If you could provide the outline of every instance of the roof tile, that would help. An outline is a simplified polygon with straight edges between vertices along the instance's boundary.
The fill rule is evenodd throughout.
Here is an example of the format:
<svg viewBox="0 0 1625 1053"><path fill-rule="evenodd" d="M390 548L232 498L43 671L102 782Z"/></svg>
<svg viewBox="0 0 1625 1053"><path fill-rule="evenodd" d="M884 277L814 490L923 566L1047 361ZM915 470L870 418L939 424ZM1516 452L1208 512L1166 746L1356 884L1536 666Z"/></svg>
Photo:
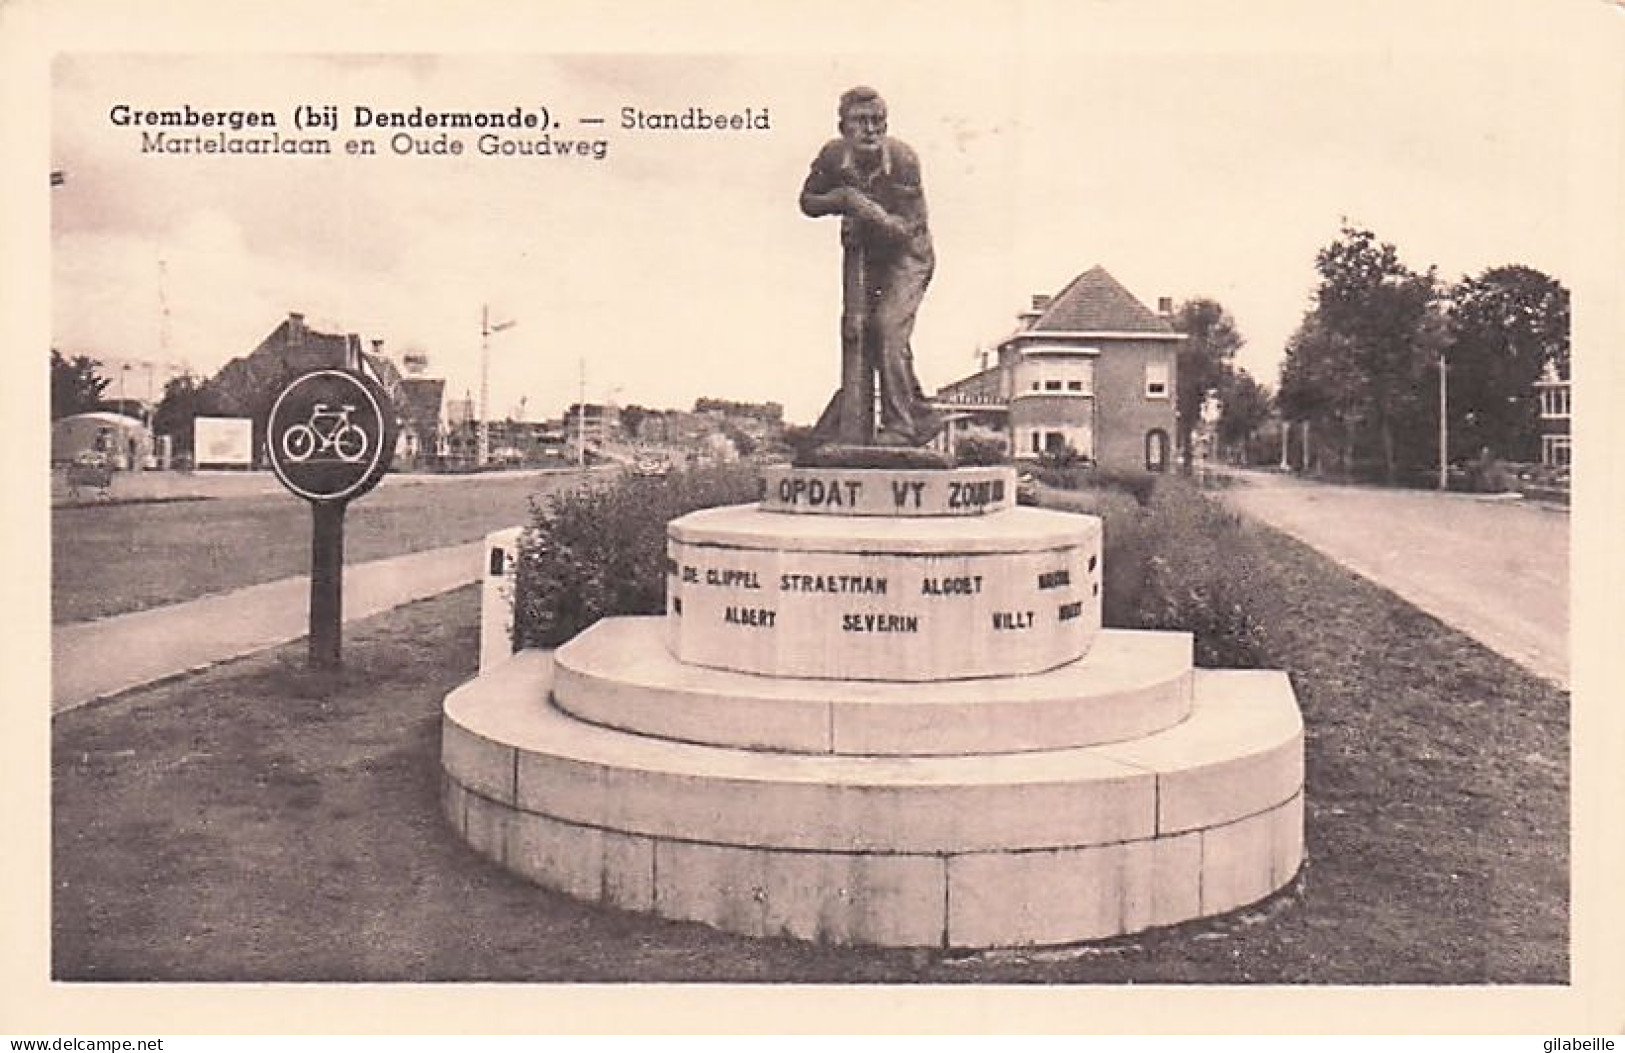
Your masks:
<svg viewBox="0 0 1625 1053"><path fill-rule="evenodd" d="M1175 331L1169 321L1152 312L1102 267L1096 266L1073 279L1050 303L1027 331L1122 332L1170 333Z"/></svg>

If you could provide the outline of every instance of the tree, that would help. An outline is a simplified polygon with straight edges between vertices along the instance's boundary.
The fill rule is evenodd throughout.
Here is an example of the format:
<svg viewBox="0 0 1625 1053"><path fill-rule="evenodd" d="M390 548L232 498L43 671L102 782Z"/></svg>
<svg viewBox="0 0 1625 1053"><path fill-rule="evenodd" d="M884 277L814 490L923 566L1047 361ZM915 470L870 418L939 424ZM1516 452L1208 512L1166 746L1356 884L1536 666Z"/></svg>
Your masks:
<svg viewBox="0 0 1625 1053"><path fill-rule="evenodd" d="M94 410L100 403L102 394L111 381L97 375L98 362L89 356L79 355L67 360L55 347L50 351L51 387L51 419L55 420L75 414Z"/></svg>
<svg viewBox="0 0 1625 1053"><path fill-rule="evenodd" d="M631 439L638 439L642 421L651 415L651 411L637 404L630 404L621 408L619 416L620 425L624 433Z"/></svg>
<svg viewBox="0 0 1625 1053"><path fill-rule="evenodd" d="M1234 369L1220 393L1222 411L1218 424L1218 438L1221 446L1232 449L1240 447L1241 459L1244 463L1251 463L1251 441L1258 429L1269 419L1271 411L1271 397L1269 392L1244 369Z"/></svg>
<svg viewBox="0 0 1625 1053"><path fill-rule="evenodd" d="M200 416L228 415L221 405L221 399L211 388L198 382L190 373L171 378L166 384L162 397L153 414L152 428L155 435L167 435L172 438L174 451L177 455L191 455L194 433L193 421Z"/></svg>
<svg viewBox="0 0 1625 1053"><path fill-rule="evenodd" d="M730 422L722 425L720 430L733 445L739 456L748 458L755 453L759 445L757 440L737 426Z"/></svg>
<svg viewBox="0 0 1625 1053"><path fill-rule="evenodd" d="M1307 422L1323 438L1322 447L1334 440L1341 465L1346 469L1351 462L1355 434L1362 421L1353 366L1354 353L1347 338L1331 332L1314 311L1310 311L1288 341L1282 366L1277 403L1284 423Z"/></svg>
<svg viewBox="0 0 1625 1053"><path fill-rule="evenodd" d="M1465 278L1451 290L1451 334L1446 356L1450 367L1448 397L1452 448L1472 456L1486 448L1498 455L1518 459L1537 459L1539 448L1539 406L1534 385L1548 366L1562 379L1568 378L1570 346L1570 296L1564 285L1534 268L1515 265L1491 268L1476 277Z"/></svg>
<svg viewBox="0 0 1625 1053"><path fill-rule="evenodd" d="M1173 319L1174 328L1188 336L1180 350L1177 374L1177 400L1178 440L1186 469L1190 468L1192 456L1191 435L1208 394L1220 391L1231 381L1233 356L1245 343L1228 311L1214 299L1198 298L1181 304Z"/></svg>
<svg viewBox="0 0 1625 1053"><path fill-rule="evenodd" d="M1379 241L1372 232L1344 224L1337 239L1317 253L1316 269L1321 279L1314 308L1298 336L1300 362L1294 363L1290 352L1282 373L1283 406L1304 415L1292 418L1315 421L1329 415L1341 431L1345 468L1351 468L1358 453L1375 454L1389 483L1396 481L1401 463L1425 463L1428 453L1420 440L1433 413L1427 402L1428 372L1448 336L1434 272L1416 273L1403 264L1394 245Z"/></svg>

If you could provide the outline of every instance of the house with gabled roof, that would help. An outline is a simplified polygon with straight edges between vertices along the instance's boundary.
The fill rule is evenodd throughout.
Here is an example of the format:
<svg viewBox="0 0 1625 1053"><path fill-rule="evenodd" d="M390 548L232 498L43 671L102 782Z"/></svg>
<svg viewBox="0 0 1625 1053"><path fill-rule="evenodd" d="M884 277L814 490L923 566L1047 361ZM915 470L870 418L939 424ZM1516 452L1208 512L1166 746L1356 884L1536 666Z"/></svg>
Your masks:
<svg viewBox="0 0 1625 1053"><path fill-rule="evenodd" d="M370 375L400 407L402 375L395 365L383 355L381 341L374 341L371 354L363 350L358 334L327 334L308 327L303 313L291 312L249 354L234 358L201 385L201 395L216 415L252 418L253 449L257 463L264 459L264 426L277 394L295 377L316 369L358 369Z"/></svg>
<svg viewBox="0 0 1625 1053"><path fill-rule="evenodd" d="M949 420L946 441L951 444L956 432L975 426L992 427L1008 436L1015 458L1033 459L1070 450L1106 468L1166 470L1174 458L1177 352L1184 337L1171 325L1169 301L1161 301L1157 313L1149 309L1102 267L1097 266L1077 276L1056 295L1034 295L1029 309L1018 315L1019 327L997 346L997 364L940 389L933 401Z"/></svg>

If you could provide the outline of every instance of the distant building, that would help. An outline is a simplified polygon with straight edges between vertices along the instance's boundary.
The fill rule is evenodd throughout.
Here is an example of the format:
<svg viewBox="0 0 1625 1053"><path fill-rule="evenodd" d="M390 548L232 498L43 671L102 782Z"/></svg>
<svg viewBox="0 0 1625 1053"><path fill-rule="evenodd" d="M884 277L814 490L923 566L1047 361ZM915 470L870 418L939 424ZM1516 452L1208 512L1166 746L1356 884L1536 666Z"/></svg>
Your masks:
<svg viewBox="0 0 1625 1053"><path fill-rule="evenodd" d="M396 409L401 421L396 455L411 461L424 457L435 457L443 452L443 407L444 379L419 376L407 376L402 379Z"/></svg>
<svg viewBox="0 0 1625 1053"><path fill-rule="evenodd" d="M1572 460L1572 439L1571 428L1572 390L1570 378L1561 375L1549 362L1542 376L1535 386L1540 405L1540 418L1541 464L1553 467L1569 467Z"/></svg>
<svg viewBox="0 0 1625 1053"><path fill-rule="evenodd" d="M583 442L589 446L599 445L615 436L619 429L619 410L617 406L588 403L583 409L582 403L571 404L564 414L563 427L567 442Z"/></svg>
<svg viewBox="0 0 1625 1053"><path fill-rule="evenodd" d="M1108 468L1166 470L1172 462L1176 420L1176 374L1178 349L1184 336L1173 329L1164 300L1161 314L1148 309L1100 266L1080 274L1057 295L1034 295L1030 308L1018 315L1019 328L998 345L996 363L939 390L933 401L949 422L939 442L947 446L974 427L990 428L1008 437L1014 457L1029 459L1070 450Z"/></svg>

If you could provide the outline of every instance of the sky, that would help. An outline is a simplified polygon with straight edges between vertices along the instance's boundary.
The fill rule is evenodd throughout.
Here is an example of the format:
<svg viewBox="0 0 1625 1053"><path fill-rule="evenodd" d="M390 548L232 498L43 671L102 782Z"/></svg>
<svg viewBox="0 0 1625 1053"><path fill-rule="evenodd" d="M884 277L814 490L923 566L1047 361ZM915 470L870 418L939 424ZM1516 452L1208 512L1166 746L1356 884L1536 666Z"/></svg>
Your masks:
<svg viewBox="0 0 1625 1053"><path fill-rule="evenodd" d="M1014 7L1021 39L1046 38L1044 48L1012 53L1010 41L882 51L718 48L655 54L417 51L407 54L63 54L52 65L50 164L67 178L51 195L51 338L63 351L135 366L126 376L134 397L182 365L205 375L252 348L292 310L319 329L384 340L387 352L423 351L452 398L480 390L482 308L511 327L488 339L492 414L544 419L578 399L685 408L698 396L783 402L790 420L810 421L838 382L839 247L836 222L802 217L795 202L810 159L835 130L836 97L854 83L876 86L890 103L891 131L920 155L939 265L914 332L915 367L928 391L975 370L978 353L1009 333L1027 300L1101 264L1145 303L1212 296L1230 309L1246 342L1238 363L1273 385L1283 345L1311 302L1314 256L1348 218L1396 244L1405 263L1451 280L1505 263L1530 264L1569 284L1581 240L1572 177L1585 132L1564 40L1519 8L1490 5L1472 26L1380 6L1297 29L1277 21L1255 33L1214 7L1157 4L1180 15L1178 35L1153 18L1120 20L1094 35L1087 9L1045 26L1039 8ZM140 131L109 120L118 103L138 109L272 110L285 137L300 104L337 105L342 119L331 157L144 156ZM474 132L450 132L466 146L462 157L396 155L389 131L353 128L354 106L408 110L549 110L557 138L606 138L604 159L480 156ZM627 131L618 126L622 107L681 112L694 105L715 113L768 112L770 129L744 132ZM376 156L346 157L344 142L373 139Z"/></svg>

